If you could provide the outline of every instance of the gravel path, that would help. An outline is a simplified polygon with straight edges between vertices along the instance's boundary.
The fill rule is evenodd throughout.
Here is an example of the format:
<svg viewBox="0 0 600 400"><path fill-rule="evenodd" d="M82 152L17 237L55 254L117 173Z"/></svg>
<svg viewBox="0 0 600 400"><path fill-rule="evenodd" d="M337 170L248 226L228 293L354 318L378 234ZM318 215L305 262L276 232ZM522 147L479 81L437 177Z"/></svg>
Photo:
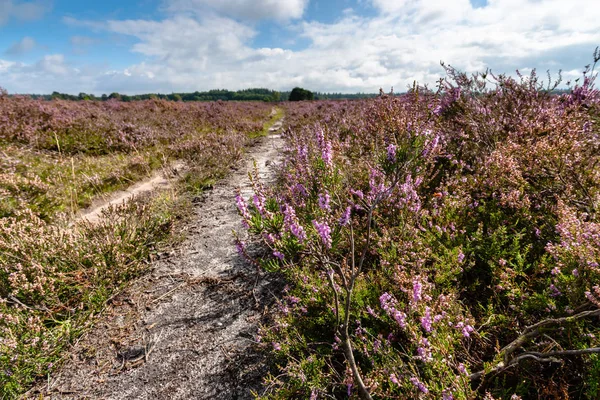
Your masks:
<svg viewBox="0 0 600 400"><path fill-rule="evenodd" d="M32 397L41 393L50 398L131 399L252 399L251 390L259 391L261 379L268 369L261 354L254 349L254 339L260 322L274 297L273 293L280 284L268 281L269 277L257 277L256 268L238 256L232 236L232 230L242 233L243 229L235 205L235 189L240 188L247 196L251 191L247 174L252 168L255 159L265 183L273 179L282 140L276 132L282 127L280 121L271 128L271 134L249 149L245 164L203 197L196 205L195 220L188 225L185 242L174 251L163 255L153 266L152 273L135 283L126 291L113 299L97 325L76 344L69 359L61 370L50 377L46 386L30 393Z"/></svg>

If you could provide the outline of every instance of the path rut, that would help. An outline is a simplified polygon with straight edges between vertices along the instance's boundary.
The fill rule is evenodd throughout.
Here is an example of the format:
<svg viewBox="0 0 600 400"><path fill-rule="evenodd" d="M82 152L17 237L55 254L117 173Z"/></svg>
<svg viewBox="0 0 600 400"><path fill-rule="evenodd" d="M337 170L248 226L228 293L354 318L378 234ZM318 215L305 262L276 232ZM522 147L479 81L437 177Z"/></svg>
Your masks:
<svg viewBox="0 0 600 400"><path fill-rule="evenodd" d="M261 379L268 369L261 354L253 349L257 329L266 309L273 301L275 288L280 286L280 282L268 281L273 277L257 277L256 267L251 265L237 254L231 231L244 232L235 204L235 189L240 188L247 197L251 191L248 174L256 160L263 182L273 181L282 143L281 135L274 133L281 129L281 120L271 128L270 134L249 150L244 164L228 178L217 184L196 205L193 222L188 225L185 242L175 250L163 256L153 264L152 272L114 299L98 324L77 343L64 367L49 378L47 386L37 391L51 398L131 399L252 399L252 390L259 391Z"/></svg>

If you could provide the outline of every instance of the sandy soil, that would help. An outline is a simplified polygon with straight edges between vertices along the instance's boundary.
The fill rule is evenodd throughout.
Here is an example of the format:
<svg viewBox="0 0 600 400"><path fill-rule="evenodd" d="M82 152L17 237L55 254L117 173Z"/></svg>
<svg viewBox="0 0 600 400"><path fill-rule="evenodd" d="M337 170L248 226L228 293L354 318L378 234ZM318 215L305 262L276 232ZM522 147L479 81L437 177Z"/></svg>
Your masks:
<svg viewBox="0 0 600 400"><path fill-rule="evenodd" d="M95 201L88 209L84 210L77 216L76 220L86 220L92 223L96 223L100 221L102 216L103 211L110 207L122 204L141 194L159 189L166 189L171 187L173 182L181 172L185 170L185 166L182 162L178 162L169 168L169 171L162 170L157 172L147 180L137 183L126 190L114 192L107 198L101 198Z"/></svg>
<svg viewBox="0 0 600 400"><path fill-rule="evenodd" d="M66 399L252 399L252 391L260 391L261 379L268 370L264 357L257 349L254 341L259 324L273 303L281 284L272 277L259 275L256 268L237 255L231 231L244 232L235 204L235 188L248 195L251 191L247 174L255 159L265 183L273 179L283 139L276 132L282 127L279 121L271 130L271 134L250 149L243 165L228 178L218 184L197 203L194 220L187 224L186 241L172 251L165 253L153 264L152 271L113 299L94 327L77 342L64 365L50 376L47 382L29 393L32 398L41 394L47 398Z"/></svg>

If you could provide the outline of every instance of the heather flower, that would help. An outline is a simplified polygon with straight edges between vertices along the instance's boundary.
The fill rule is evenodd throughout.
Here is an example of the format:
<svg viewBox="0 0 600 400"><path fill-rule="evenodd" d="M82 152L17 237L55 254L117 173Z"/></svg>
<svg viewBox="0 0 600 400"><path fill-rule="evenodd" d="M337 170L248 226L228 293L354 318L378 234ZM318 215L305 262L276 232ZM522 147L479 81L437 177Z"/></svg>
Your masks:
<svg viewBox="0 0 600 400"><path fill-rule="evenodd" d="M421 392L426 394L427 393L429 392L428 388L421 382L420 382L418 378L414 377L411 377L410 380L412 384L418 388Z"/></svg>
<svg viewBox="0 0 600 400"><path fill-rule="evenodd" d="M242 194L238 192L236 195L236 199L237 207L239 211L243 218L242 222L247 229L249 226L247 222L247 221L251 219L251 215L250 214L246 203L244 199L241 195Z"/></svg>
<svg viewBox="0 0 600 400"><path fill-rule="evenodd" d="M461 374L466 375L468 375L468 372L466 366L462 363L461 362L458 366L458 370Z"/></svg>
<svg viewBox="0 0 600 400"><path fill-rule="evenodd" d="M324 194L320 194L318 200L319 207L323 210L327 211L331 211L330 204L330 196L326 191Z"/></svg>
<svg viewBox="0 0 600 400"><path fill-rule="evenodd" d="M328 249L330 249L332 244L331 239L331 230L327 223L328 222L322 221L324 222L319 222L315 220L312 221L312 222L319 235L324 246Z"/></svg>
<svg viewBox="0 0 600 400"><path fill-rule="evenodd" d="M465 257L464 253L461 251L460 251L457 258L458 262L461 263L464 261Z"/></svg>
<svg viewBox="0 0 600 400"><path fill-rule="evenodd" d="M390 143L387 148L387 158L389 162L394 162L396 158L396 145L392 143Z"/></svg>
<svg viewBox="0 0 600 400"><path fill-rule="evenodd" d="M332 163L333 157L332 150L332 146L330 141L325 141L324 145L322 149L322 158L326 166L331 168L333 164Z"/></svg>
<svg viewBox="0 0 600 400"><path fill-rule="evenodd" d="M396 321L401 328L406 328L406 314L400 311L395 308L396 300L389 293L385 293L380 296L380 303L383 310L391 317Z"/></svg>
<svg viewBox="0 0 600 400"><path fill-rule="evenodd" d="M377 315L373 309L369 306L367 306L366 309L368 314L374 317L377 317Z"/></svg>
<svg viewBox="0 0 600 400"><path fill-rule="evenodd" d="M306 239L306 235L302 226L298 222L295 212L292 206L285 204L284 207L284 225L292 234L294 236L301 242Z"/></svg>
<svg viewBox="0 0 600 400"><path fill-rule="evenodd" d="M421 319L421 324L423 328L426 332L431 332L432 328L431 310L430 307L426 307L425 313L423 317Z"/></svg>
<svg viewBox="0 0 600 400"><path fill-rule="evenodd" d="M412 299L414 304L415 304L422 300L422 290L423 286L419 278L415 278L413 281L413 295Z"/></svg>
<svg viewBox="0 0 600 400"><path fill-rule="evenodd" d="M340 226L344 226L348 224L350 220L351 214L351 208L352 207L348 206L341 217L339 222Z"/></svg>
<svg viewBox="0 0 600 400"><path fill-rule="evenodd" d="M236 247L237 251L240 256L245 257L246 252L245 248L245 244L241 241L240 240L236 240Z"/></svg>
<svg viewBox="0 0 600 400"><path fill-rule="evenodd" d="M253 197L253 202L255 206L259 212L261 216L266 216L267 212L265 208L265 197L261 194L255 194Z"/></svg>
<svg viewBox="0 0 600 400"><path fill-rule="evenodd" d="M355 196L361 199L365 198L364 197L364 193L360 190L350 189L350 193Z"/></svg>
<svg viewBox="0 0 600 400"><path fill-rule="evenodd" d="M274 350L279 351L281 350L281 345L279 343L273 342L272 345L274 349Z"/></svg>
<svg viewBox="0 0 600 400"><path fill-rule="evenodd" d="M273 255L277 258L283 261L284 257L283 253L280 252L276 250L274 252L273 250Z"/></svg>
<svg viewBox="0 0 600 400"><path fill-rule="evenodd" d="M551 291L550 296L553 297L557 297L561 295L562 294L557 287L553 284L552 283L549 287L550 293Z"/></svg>

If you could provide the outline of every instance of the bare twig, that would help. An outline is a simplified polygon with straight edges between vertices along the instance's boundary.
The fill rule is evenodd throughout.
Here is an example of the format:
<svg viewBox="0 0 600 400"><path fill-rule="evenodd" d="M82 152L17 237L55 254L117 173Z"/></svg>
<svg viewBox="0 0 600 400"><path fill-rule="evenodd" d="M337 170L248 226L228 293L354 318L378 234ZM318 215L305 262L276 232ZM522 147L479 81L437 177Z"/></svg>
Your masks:
<svg viewBox="0 0 600 400"><path fill-rule="evenodd" d="M524 359L534 359L540 362L561 362L554 357L581 355L593 353L600 353L600 348L592 348L576 350L564 350L549 352L525 352L511 359L510 355L530 340L543 334L543 330L548 327L572 322L582 318L589 317L600 316L600 309L585 311L571 316L544 320L525 328L522 334L506 346L499 351L503 357L503 361L498 363L491 369L487 371L483 370L472 374L468 377L472 380L478 380L488 373L497 373L517 364Z"/></svg>
<svg viewBox="0 0 600 400"><path fill-rule="evenodd" d="M519 355L510 360L508 363L501 362L488 371L484 370L479 371L468 376L470 380L477 380L487 374L494 373L498 373L503 371L510 367L517 365L521 361L527 359L532 359L539 362L552 362L559 363L563 361L556 357L574 356L599 353L600 353L600 348L588 348L584 349L578 349L557 351L542 353L544 352L526 352Z"/></svg>

